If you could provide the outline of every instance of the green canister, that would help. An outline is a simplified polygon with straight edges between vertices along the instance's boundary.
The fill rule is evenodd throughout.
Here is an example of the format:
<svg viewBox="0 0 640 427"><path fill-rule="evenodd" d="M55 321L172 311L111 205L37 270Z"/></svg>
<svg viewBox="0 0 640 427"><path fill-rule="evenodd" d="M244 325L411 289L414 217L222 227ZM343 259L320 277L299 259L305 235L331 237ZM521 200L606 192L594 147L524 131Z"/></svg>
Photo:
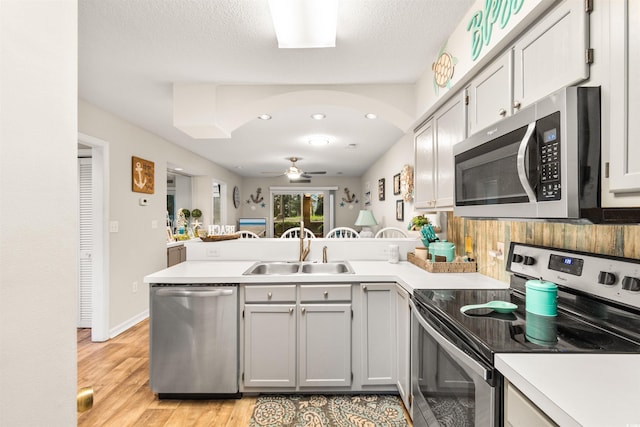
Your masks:
<svg viewBox="0 0 640 427"><path fill-rule="evenodd" d="M543 316L557 316L557 285L551 282L540 280L528 280L525 285L526 289L525 302L526 311L535 314Z"/></svg>

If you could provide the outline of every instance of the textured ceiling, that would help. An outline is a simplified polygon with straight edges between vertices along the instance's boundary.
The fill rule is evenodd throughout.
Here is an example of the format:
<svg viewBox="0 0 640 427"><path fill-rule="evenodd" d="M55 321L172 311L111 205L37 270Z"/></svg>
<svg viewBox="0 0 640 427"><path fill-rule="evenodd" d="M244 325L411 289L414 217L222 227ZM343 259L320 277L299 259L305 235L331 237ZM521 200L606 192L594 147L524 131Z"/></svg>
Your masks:
<svg viewBox="0 0 640 427"><path fill-rule="evenodd" d="M230 139L210 140L195 140L173 127L172 83L258 84L365 84L414 83L430 65L439 50L471 4L473 0L341 0L339 4L336 48L318 49L278 49L267 0L79 0L79 97L242 175L260 177L260 172L284 169L288 163L284 158L290 156L304 157L299 166L305 170L326 170L332 175L340 172L350 176L359 176L404 133L384 120L364 120L362 111L327 105L314 105L283 111L269 121L251 121L235 131ZM313 131L332 136L332 144L322 147L311 147L302 138ZM312 112L324 112L328 119L318 122L308 118ZM347 144L357 144L356 150L345 150Z"/></svg>

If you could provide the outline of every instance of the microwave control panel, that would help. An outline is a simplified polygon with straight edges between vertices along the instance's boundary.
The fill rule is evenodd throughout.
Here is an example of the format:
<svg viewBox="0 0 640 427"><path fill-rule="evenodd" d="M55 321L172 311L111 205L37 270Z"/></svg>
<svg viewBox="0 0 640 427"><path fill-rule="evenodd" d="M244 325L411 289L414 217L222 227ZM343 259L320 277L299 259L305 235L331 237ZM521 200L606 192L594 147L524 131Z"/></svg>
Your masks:
<svg viewBox="0 0 640 427"><path fill-rule="evenodd" d="M537 190L537 197L539 201L561 200L561 168L560 164L561 157L560 142L560 113L556 112L537 121L537 132L539 159L539 184Z"/></svg>

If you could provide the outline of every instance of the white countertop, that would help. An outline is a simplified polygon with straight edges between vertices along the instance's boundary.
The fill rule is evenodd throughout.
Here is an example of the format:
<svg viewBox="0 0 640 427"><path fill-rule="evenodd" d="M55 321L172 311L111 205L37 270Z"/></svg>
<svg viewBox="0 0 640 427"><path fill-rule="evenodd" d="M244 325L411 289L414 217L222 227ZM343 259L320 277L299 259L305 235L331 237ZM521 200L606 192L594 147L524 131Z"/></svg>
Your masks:
<svg viewBox="0 0 640 427"><path fill-rule="evenodd" d="M508 284L477 273L430 273L415 266L405 261L394 264L383 261L348 261L356 274L338 274L316 275L306 274L284 275L241 275L256 261L187 261L146 276L143 282L150 283L184 284L191 283L275 283L292 282L296 283L359 282L397 282L410 292L416 289L443 289L466 288L488 289L507 288Z"/></svg>
<svg viewBox="0 0 640 427"><path fill-rule="evenodd" d="M640 354L497 354L495 358L496 367L507 379L553 420L561 426L625 427L640 426Z"/></svg>

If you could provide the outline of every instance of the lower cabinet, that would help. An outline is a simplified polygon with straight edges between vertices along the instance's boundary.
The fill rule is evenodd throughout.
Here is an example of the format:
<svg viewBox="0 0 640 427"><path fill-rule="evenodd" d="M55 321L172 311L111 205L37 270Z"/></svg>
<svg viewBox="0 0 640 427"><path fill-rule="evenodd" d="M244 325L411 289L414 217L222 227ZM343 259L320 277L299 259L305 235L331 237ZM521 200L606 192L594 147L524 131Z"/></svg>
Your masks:
<svg viewBox="0 0 640 427"><path fill-rule="evenodd" d="M244 299L242 328L243 338L243 366L242 385L247 388L269 388L346 387L351 385L352 372L351 365L351 284L311 284L307 285L250 285L243 288Z"/></svg>
<svg viewBox="0 0 640 427"><path fill-rule="evenodd" d="M351 304L301 304L299 312L299 385L303 387L345 386L351 385Z"/></svg>
<svg viewBox="0 0 640 427"><path fill-rule="evenodd" d="M299 390L374 392L399 392L406 406L410 408L410 325L409 294L396 282L351 284L338 283L242 285L240 293L242 318L240 323L242 372L241 379L241 392L289 392Z"/></svg>
<svg viewBox="0 0 640 427"><path fill-rule="evenodd" d="M505 393L504 425L516 427L547 427L558 426L552 420L515 387L505 379Z"/></svg>
<svg viewBox="0 0 640 427"><path fill-rule="evenodd" d="M362 384L367 385L395 384L397 376L396 309L395 297L396 291L396 283L367 283L361 285L362 307Z"/></svg>
<svg viewBox="0 0 640 427"><path fill-rule="evenodd" d="M409 302L409 294L399 285L395 285L396 321L397 351L397 388L401 398L406 408L410 410L411 404L411 399L410 395L411 391L410 362L410 328L411 310Z"/></svg>
<svg viewBox="0 0 640 427"><path fill-rule="evenodd" d="M169 247L167 249L167 268L172 266L180 263L186 261L186 248L183 244L175 246Z"/></svg>

